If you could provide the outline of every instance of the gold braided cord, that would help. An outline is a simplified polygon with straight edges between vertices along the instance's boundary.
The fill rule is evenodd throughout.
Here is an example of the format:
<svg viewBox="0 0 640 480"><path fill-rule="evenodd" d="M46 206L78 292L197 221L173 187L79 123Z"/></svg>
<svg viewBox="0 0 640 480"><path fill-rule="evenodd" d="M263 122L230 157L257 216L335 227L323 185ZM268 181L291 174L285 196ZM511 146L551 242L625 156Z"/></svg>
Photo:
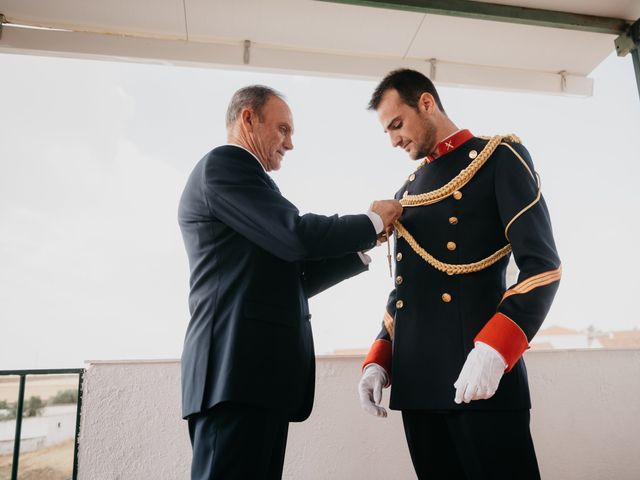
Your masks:
<svg viewBox="0 0 640 480"><path fill-rule="evenodd" d="M535 199L529 204L517 213L509 222L505 228L504 233L507 240L509 240L508 231L512 224L521 216L527 211L535 205L540 200L541 196L541 192L539 178L538 181L538 191Z"/></svg>
<svg viewBox="0 0 640 480"><path fill-rule="evenodd" d="M449 275L455 275L473 273L484 269L494 264L512 251L511 243L506 245L491 255L479 261L466 264L449 264L438 260L421 247L413 237L400 222L396 222L395 227L397 232L398 238L404 238L414 251L431 266L440 271Z"/></svg>
<svg viewBox="0 0 640 480"><path fill-rule="evenodd" d="M446 198L466 185L486 162L501 143L505 141L520 143L520 139L515 135L500 135L489 138L487 144L476 158L454 178L441 188L418 195L408 195L399 201L403 207L413 207L429 205L436 203ZM512 251L512 247L509 243L491 255L479 261L465 264L450 264L440 261L423 249L409 232L400 222L396 220L394 224L398 238L404 238L413 250L432 267L449 275L467 274L480 271L494 264L507 255ZM488 137L479 137L486 139Z"/></svg>
<svg viewBox="0 0 640 480"><path fill-rule="evenodd" d="M400 200L402 207L415 207L433 204L445 199L456 191L460 189L470 181L477 172L486 162L496 149L503 141L520 142L519 138L514 135L498 135L491 138L483 149L474 160L455 177L444 186L432 191L416 195L408 195Z"/></svg>
<svg viewBox="0 0 640 480"><path fill-rule="evenodd" d="M393 317L389 314L387 310L385 308L385 313L383 319L384 326L391 340L393 340L394 332L394 321Z"/></svg>

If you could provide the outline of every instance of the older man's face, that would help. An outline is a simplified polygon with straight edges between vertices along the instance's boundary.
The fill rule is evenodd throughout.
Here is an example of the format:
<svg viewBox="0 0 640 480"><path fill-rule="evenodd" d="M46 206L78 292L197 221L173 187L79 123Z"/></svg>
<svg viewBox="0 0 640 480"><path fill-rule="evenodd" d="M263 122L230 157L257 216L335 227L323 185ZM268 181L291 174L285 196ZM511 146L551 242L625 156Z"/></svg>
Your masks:
<svg viewBox="0 0 640 480"><path fill-rule="evenodd" d="M277 97L271 97L265 104L262 109L258 122L254 124L253 130L256 153L261 162L267 171L277 170L280 168L283 157L286 152L293 149L292 137L293 131L293 121L291 112L287 104L281 99Z"/></svg>

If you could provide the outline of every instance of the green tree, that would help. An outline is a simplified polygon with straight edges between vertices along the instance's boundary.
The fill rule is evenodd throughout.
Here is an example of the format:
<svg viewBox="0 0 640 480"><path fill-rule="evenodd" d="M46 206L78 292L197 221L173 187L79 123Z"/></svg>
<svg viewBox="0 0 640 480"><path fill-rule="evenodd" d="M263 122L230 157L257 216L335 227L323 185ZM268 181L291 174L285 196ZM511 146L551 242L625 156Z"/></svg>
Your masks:
<svg viewBox="0 0 640 480"><path fill-rule="evenodd" d="M23 413L25 417L29 417L40 416L45 406L45 404L42 399L38 396L31 396L24 404Z"/></svg>
<svg viewBox="0 0 640 480"><path fill-rule="evenodd" d="M50 399L49 399L48 403L51 405L72 404L77 404L77 400L78 398L77 394L77 390L69 389L62 391L58 391L56 395Z"/></svg>
<svg viewBox="0 0 640 480"><path fill-rule="evenodd" d="M0 420L9 420L15 418L15 409L14 404L10 404L7 400L0 400L0 410L4 411L0 413Z"/></svg>

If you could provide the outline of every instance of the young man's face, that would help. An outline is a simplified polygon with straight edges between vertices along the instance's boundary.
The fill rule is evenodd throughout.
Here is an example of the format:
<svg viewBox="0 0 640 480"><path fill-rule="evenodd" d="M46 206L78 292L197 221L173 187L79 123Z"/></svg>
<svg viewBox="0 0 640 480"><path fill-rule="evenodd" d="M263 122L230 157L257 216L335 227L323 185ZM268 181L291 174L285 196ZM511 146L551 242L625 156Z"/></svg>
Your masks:
<svg viewBox="0 0 640 480"><path fill-rule="evenodd" d="M376 111L385 132L389 134L393 146L403 148L413 160L424 158L432 152L437 142L435 135L435 122L432 117L433 109L437 107L430 94L422 94L416 109L405 103L395 89L388 89L383 95Z"/></svg>

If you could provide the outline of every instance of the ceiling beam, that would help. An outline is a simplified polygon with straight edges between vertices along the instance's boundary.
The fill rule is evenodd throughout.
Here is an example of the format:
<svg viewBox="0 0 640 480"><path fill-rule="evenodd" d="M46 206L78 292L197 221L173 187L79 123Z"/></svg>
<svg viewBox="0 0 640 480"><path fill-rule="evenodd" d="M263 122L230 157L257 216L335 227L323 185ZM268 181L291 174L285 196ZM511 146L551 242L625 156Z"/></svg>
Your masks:
<svg viewBox="0 0 640 480"><path fill-rule="evenodd" d="M615 41L616 50L618 55L622 57L639 48L640 42L640 19L636 21L636 22L629 26L627 30L618 37Z"/></svg>
<svg viewBox="0 0 640 480"><path fill-rule="evenodd" d="M622 19L579 14L557 11L497 4L466 0L315 0L325 2L417 12L427 14L441 15L512 23L564 29L609 34L621 34L628 29L630 22Z"/></svg>
<svg viewBox="0 0 640 480"><path fill-rule="evenodd" d="M593 94L593 80L582 75L562 74L529 70L454 63L439 61L432 63L414 59L401 59L386 57L361 57L292 49L250 43L250 56L246 56L245 42L219 43L187 42L180 40L149 38L43 29L29 29L5 25L0 53L25 54L139 62L201 67L221 68L227 70L243 70L362 79L377 81L390 71L399 68L408 68L431 74L437 85L531 92L570 96L589 96Z"/></svg>

